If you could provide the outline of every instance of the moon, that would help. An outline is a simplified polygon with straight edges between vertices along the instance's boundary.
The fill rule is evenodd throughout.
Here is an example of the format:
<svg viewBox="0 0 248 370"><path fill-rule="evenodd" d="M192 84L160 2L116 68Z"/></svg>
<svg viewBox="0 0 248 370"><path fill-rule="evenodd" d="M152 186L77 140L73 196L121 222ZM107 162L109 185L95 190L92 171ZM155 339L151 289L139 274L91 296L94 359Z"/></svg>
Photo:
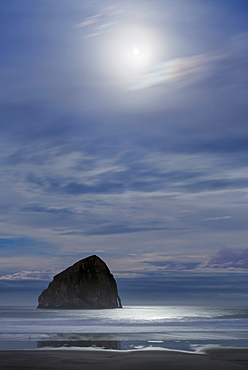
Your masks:
<svg viewBox="0 0 248 370"><path fill-rule="evenodd" d="M138 57L140 54L140 49L138 48L133 48L132 50L132 54L134 57Z"/></svg>
<svg viewBox="0 0 248 370"><path fill-rule="evenodd" d="M158 59L159 51L161 47L159 44L159 38L154 30L148 27L139 25L129 25L118 28L113 36L108 39L109 42L106 48L102 49L104 54L106 55L106 72L110 74L115 79L121 83L127 84L137 78L149 73Z"/></svg>

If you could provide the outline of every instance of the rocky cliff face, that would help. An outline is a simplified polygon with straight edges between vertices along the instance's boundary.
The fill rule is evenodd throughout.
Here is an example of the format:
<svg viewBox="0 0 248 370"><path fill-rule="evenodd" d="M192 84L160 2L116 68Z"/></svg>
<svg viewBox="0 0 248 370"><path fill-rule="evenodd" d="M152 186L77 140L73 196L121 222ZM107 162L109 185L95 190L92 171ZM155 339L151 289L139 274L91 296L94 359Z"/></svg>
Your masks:
<svg viewBox="0 0 248 370"><path fill-rule="evenodd" d="M79 261L72 266L63 271L54 277L48 288L44 290L38 299L38 308L55 309L95 309L116 308L121 307L121 301L118 295L117 285L115 280L105 262L95 255L94 255Z"/></svg>

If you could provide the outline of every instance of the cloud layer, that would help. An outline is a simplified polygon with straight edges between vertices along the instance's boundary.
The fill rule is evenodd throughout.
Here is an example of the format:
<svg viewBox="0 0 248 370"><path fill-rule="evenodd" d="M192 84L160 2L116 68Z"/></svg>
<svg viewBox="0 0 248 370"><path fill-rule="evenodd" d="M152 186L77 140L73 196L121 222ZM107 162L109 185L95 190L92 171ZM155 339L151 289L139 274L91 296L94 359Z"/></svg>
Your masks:
<svg viewBox="0 0 248 370"><path fill-rule="evenodd" d="M59 271L79 259L98 252L119 276L139 276L148 273L162 274L170 270L191 271L231 270L243 272L247 267L248 126L247 85L248 30L247 13L236 3L181 1L129 2L114 5L109 2L68 2L64 0L58 5L40 1L34 3L24 0L21 7L16 0L4 3L1 39L4 46L0 73L2 84L0 95L1 124L0 149L1 178L0 183L0 242L2 274L10 280L48 277L46 270ZM157 35L158 49L147 71L128 78L115 72L118 67L115 57L117 36L131 25L146 29L147 34Z"/></svg>

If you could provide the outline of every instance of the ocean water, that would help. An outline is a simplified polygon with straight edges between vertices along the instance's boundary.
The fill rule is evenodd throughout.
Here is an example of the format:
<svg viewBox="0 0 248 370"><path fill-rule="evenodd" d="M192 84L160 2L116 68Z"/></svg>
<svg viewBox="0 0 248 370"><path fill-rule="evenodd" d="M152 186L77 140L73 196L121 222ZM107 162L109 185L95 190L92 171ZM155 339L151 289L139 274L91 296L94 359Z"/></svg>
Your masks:
<svg viewBox="0 0 248 370"><path fill-rule="evenodd" d="M129 306L122 309L102 310L44 310L27 307L0 307L0 349L27 349L75 347L80 348L96 347L120 350L132 350L144 348L159 348L192 351L197 351L207 346L215 346L248 348L248 307L237 307L233 308L219 307L153 306Z"/></svg>

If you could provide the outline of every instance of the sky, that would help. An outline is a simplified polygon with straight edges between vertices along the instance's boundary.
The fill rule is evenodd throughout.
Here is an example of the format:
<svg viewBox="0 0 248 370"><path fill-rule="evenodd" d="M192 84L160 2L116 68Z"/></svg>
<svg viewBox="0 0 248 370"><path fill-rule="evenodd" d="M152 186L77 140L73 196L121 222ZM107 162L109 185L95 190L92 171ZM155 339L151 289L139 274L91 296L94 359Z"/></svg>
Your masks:
<svg viewBox="0 0 248 370"><path fill-rule="evenodd" d="M34 302L53 276L80 259L96 254L105 261L117 279L120 293L129 302L160 302L180 304L189 303L248 304L247 286L248 270L248 103L248 4L246 0L146 0L140 1L80 0L2 0L0 6L0 77L1 81L0 100L0 298L1 304Z"/></svg>

